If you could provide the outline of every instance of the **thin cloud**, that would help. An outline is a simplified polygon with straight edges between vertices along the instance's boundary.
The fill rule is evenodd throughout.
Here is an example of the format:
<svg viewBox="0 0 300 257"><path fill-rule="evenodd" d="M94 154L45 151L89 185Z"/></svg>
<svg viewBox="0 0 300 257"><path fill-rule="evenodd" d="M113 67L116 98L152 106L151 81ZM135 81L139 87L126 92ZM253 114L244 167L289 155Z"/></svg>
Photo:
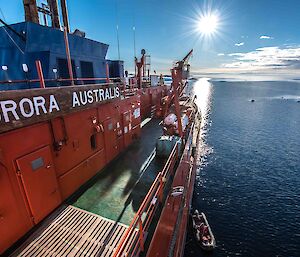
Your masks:
<svg viewBox="0 0 300 257"><path fill-rule="evenodd" d="M263 35L259 37L261 38L259 39L273 39L273 37L265 35Z"/></svg>
<svg viewBox="0 0 300 257"><path fill-rule="evenodd" d="M232 53L227 55L233 58L233 62L220 65L222 67L226 68L239 69L253 70L262 69L281 69L285 68L294 69L300 68L300 46L296 46L290 47L289 46L281 47L276 46L274 47L267 47L259 48L254 51L243 53Z"/></svg>
<svg viewBox="0 0 300 257"><path fill-rule="evenodd" d="M244 45L244 42L239 42L241 43L234 43L236 44L234 45L239 47Z"/></svg>
<svg viewBox="0 0 300 257"><path fill-rule="evenodd" d="M220 56L224 56L226 54L222 53L219 53L216 55Z"/></svg>

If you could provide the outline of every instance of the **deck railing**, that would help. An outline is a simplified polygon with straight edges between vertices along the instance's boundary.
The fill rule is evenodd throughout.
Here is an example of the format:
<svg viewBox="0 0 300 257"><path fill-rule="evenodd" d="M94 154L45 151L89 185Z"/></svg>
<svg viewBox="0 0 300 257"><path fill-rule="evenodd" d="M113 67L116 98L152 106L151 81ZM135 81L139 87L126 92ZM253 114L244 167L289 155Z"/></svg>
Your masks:
<svg viewBox="0 0 300 257"><path fill-rule="evenodd" d="M121 94L125 97L126 96L128 96L135 95L139 89L137 83L133 84L125 85L125 83L124 78L118 77L114 78L75 78L71 80L72 79L65 78L49 79L45 79L39 80L41 79L19 80L10 80L0 81L0 86L4 84L9 85L26 84L30 85L36 83L40 83L40 88L49 88L53 87L53 82L54 83L58 83L58 85L63 87L68 86L70 86L72 82L75 86L79 86L90 85L92 81L93 83L91 84L104 85L108 85L109 83L113 83L115 82L119 84ZM51 86L48 85L52 84Z"/></svg>
<svg viewBox="0 0 300 257"><path fill-rule="evenodd" d="M58 78L48 79L44 79L44 82L78 82L97 81L102 81L100 82L105 83L112 82L117 80L120 81L124 79L120 77L112 78L108 78L104 77L100 78L95 77L97 78L76 78L72 79L66 78ZM39 83L42 81L38 78L36 79L32 79L14 80L2 80L1 79L0 84L10 84L31 83Z"/></svg>
<svg viewBox="0 0 300 257"><path fill-rule="evenodd" d="M53 83L57 83L59 87L62 86L62 87L74 85L72 86L82 86L92 84L102 85L106 85L110 83L119 83L121 94L122 92L123 96L128 96L135 95L139 88L138 84L135 82L128 85L126 85L125 79L120 77L115 77L117 78L77 78L71 79L67 78L45 79L39 79L17 80L1 80L0 82L0 86L3 85L12 85L25 84L30 85L39 83L40 84L40 88L49 88L53 87ZM34 88L39 88L35 86L34 86Z"/></svg>
<svg viewBox="0 0 300 257"><path fill-rule="evenodd" d="M170 175L174 173L174 168L179 152L179 143L177 142L173 148L171 153L164 166L163 170L159 172L143 201L138 211L135 215L128 228L122 238L113 256L115 257L122 256L137 256L140 252L144 250L145 237L159 202L162 202L163 198L163 192L165 188L167 179Z"/></svg>

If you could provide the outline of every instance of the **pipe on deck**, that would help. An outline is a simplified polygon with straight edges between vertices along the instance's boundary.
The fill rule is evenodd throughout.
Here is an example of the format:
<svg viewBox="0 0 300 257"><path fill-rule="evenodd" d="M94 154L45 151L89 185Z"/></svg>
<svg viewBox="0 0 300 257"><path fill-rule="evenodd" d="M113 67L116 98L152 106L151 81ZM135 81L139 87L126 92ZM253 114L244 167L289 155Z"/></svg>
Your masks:
<svg viewBox="0 0 300 257"><path fill-rule="evenodd" d="M64 37L66 53L68 66L69 77L71 82L71 85L74 85L74 80L72 67L72 63L70 53L69 43L68 38L68 34L67 29L68 28L64 27Z"/></svg>
<svg viewBox="0 0 300 257"><path fill-rule="evenodd" d="M70 28L68 18L68 14L66 0L61 0L61 6L63 21L63 22L65 29L66 27L67 33L70 33Z"/></svg>

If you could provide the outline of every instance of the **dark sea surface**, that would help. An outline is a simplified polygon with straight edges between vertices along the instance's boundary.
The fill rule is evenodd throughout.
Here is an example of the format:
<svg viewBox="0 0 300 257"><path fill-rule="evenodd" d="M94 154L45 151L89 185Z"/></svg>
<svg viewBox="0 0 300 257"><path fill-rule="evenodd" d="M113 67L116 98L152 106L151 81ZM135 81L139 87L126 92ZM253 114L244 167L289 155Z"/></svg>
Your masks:
<svg viewBox="0 0 300 257"><path fill-rule="evenodd" d="M188 237L184 256L190 257L199 256L285 256L289 257L300 256L300 83L282 82L210 82L206 79L201 79L194 84L194 90L198 97L198 101L203 113L203 130L202 135L203 141L201 165L195 186L193 208L205 212L217 241L217 247L212 254L206 254L197 247L190 233Z"/></svg>

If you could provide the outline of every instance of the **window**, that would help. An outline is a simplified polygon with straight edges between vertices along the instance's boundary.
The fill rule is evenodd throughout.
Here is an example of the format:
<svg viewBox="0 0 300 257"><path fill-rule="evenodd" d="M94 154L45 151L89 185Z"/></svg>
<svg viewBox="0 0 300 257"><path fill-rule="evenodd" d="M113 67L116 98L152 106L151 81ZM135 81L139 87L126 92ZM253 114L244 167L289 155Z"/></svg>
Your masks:
<svg viewBox="0 0 300 257"><path fill-rule="evenodd" d="M61 58L57 58L58 76L58 78L64 79L68 79L70 78L69 74L68 65L67 59ZM73 77L76 78L76 69L74 60L71 60L72 66ZM62 85L71 85L71 82L67 81L67 82L62 83Z"/></svg>
<svg viewBox="0 0 300 257"><path fill-rule="evenodd" d="M44 166L44 161L42 157L40 157L36 159L31 162L31 166L33 171L34 171Z"/></svg>
<svg viewBox="0 0 300 257"><path fill-rule="evenodd" d="M81 75L82 78L94 78L93 64L92 62L80 61ZM92 84L96 82L93 80L89 80L87 81L83 81L84 84Z"/></svg>

